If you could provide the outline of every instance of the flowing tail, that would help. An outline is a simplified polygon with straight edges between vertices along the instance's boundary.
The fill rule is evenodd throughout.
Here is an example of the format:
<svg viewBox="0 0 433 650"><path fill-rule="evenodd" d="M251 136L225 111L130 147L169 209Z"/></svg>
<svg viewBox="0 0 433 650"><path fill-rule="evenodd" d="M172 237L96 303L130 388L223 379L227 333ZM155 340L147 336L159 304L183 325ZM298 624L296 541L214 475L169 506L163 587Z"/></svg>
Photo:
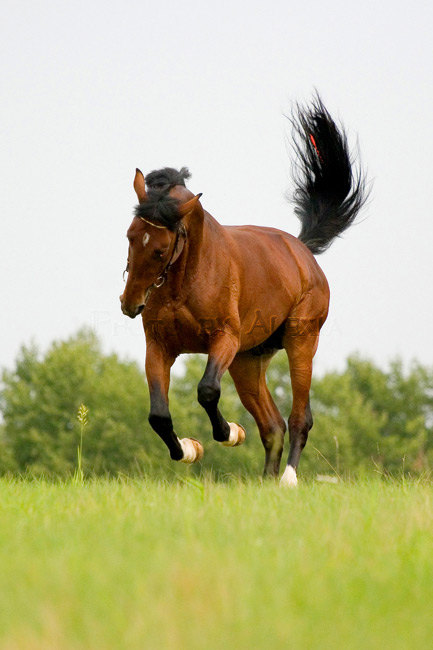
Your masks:
<svg viewBox="0 0 433 650"><path fill-rule="evenodd" d="M331 245L332 241L351 225L368 197L366 177L359 164L354 171L349 151L346 134L343 128L338 128L323 104L320 98L317 94L310 108L303 108L298 105L292 116L293 133L296 162L294 169L295 189L293 199L295 206L295 213L301 222L301 231L298 237L314 254L321 254Z"/></svg>

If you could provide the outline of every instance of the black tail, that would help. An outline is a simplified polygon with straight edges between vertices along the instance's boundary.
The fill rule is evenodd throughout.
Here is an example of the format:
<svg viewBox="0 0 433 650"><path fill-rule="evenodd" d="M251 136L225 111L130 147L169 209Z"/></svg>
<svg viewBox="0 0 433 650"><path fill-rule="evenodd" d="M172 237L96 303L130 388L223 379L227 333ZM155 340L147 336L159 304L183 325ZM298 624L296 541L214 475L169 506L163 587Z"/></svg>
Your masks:
<svg viewBox="0 0 433 650"><path fill-rule="evenodd" d="M302 227L298 238L315 254L321 254L331 245L332 241L351 225L368 197L365 175L359 165L353 170L345 132L343 128L339 129L324 106L319 96L315 96L311 108L303 108L298 105L292 116L294 147L296 154L294 203L296 216L301 220Z"/></svg>

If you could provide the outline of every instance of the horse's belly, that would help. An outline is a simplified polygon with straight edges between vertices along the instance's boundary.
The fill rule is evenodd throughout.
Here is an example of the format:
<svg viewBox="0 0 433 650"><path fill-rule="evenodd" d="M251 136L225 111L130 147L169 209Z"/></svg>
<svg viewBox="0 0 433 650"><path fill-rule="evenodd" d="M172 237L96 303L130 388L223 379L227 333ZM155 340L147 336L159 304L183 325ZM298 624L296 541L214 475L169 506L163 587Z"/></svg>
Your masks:
<svg viewBox="0 0 433 650"><path fill-rule="evenodd" d="M274 310L267 307L269 306L256 304L253 309L249 312L241 319L240 346L241 351L257 346L267 340L289 316L293 302L287 301L275 306Z"/></svg>
<svg viewBox="0 0 433 650"><path fill-rule="evenodd" d="M302 286L297 269L292 269L291 278L286 278L280 267L278 275L272 268L262 277L256 277L252 276L241 296L239 307L240 323L241 328L240 335L241 350L249 349L262 343L289 317L290 313L302 294Z"/></svg>

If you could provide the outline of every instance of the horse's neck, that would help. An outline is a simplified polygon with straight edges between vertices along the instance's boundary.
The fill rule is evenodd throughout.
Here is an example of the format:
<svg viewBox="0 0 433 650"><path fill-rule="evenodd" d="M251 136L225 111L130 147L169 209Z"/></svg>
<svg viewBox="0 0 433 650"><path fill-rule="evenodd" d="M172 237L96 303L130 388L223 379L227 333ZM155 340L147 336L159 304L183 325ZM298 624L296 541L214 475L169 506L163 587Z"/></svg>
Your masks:
<svg viewBox="0 0 433 650"><path fill-rule="evenodd" d="M197 286L196 280L210 269L218 249L218 241L220 248L222 239L224 237L223 228L210 214L201 210L189 218L183 221L187 236L183 254L180 258L178 267L170 279L171 291L179 297L181 301L187 303L190 298L194 300L195 290L199 290L200 282Z"/></svg>
<svg viewBox="0 0 433 650"><path fill-rule="evenodd" d="M189 246L187 266L187 270L195 273L197 265L201 264L206 268L211 262L223 244L225 237L224 229L211 214L203 210L202 214L192 216L189 227L187 227L189 242Z"/></svg>

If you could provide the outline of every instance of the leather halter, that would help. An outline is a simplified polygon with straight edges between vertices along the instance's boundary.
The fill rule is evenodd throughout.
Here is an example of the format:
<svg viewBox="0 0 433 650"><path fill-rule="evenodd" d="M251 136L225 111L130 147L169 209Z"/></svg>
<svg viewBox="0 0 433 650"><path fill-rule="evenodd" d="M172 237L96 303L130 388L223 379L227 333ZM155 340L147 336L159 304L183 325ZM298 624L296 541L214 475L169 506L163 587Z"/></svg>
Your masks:
<svg viewBox="0 0 433 650"><path fill-rule="evenodd" d="M180 256L184 248L187 237L187 232L182 222L177 229L175 242L170 259L161 273L151 285L146 289L144 303L144 308L145 308L150 297L152 290L162 287L166 280L168 272ZM166 229L168 227L159 225L147 220L142 217L138 217L143 221L154 227L162 229ZM129 262L123 274L129 270Z"/></svg>

